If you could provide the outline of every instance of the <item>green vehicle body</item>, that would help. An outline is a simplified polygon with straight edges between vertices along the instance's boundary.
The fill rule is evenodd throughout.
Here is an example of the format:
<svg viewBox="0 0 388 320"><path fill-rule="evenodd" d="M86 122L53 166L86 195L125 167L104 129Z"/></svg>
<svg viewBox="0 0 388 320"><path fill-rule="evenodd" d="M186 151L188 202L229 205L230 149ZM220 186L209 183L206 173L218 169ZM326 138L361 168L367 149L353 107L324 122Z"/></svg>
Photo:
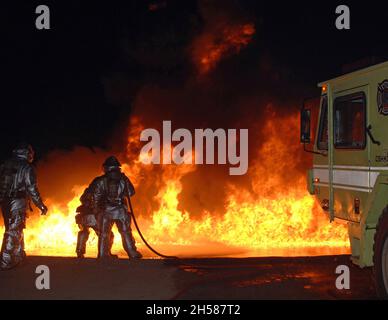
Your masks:
<svg viewBox="0 0 388 320"><path fill-rule="evenodd" d="M387 89L382 89L388 82L388 61L377 65L350 73L319 84L322 89L319 116L314 145L313 167L308 172L308 191L315 196L329 216L331 220L338 219L347 220L351 251L351 258L354 263L363 268L373 266L373 255L374 237L379 218L388 204L388 118L386 106ZM356 147L342 148L335 144L336 135L340 136L341 114L337 107L351 99L358 102L360 107L365 102L364 120L359 120L366 128L359 128L365 144ZM323 148L318 142L326 131L327 147ZM326 120L327 131L321 128ZM323 117L327 108L327 120ZM323 107L326 99L328 107ZM371 126L368 133L367 126Z"/></svg>

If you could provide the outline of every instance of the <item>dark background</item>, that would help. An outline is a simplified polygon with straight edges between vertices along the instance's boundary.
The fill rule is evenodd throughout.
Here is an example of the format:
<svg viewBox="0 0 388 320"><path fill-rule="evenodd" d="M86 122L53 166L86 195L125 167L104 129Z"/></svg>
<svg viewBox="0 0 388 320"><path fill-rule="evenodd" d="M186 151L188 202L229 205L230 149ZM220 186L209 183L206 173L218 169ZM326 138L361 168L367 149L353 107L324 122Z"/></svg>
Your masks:
<svg viewBox="0 0 388 320"><path fill-rule="evenodd" d="M204 28L205 20L200 9L201 1L154 1L139 0L122 2L40 1L16 1L3 7L2 13L3 33L1 45L3 53L1 72L1 96L0 158L7 156L13 145L21 140L32 142L40 158L53 149L69 149L76 145L91 147L109 148L113 141L120 143L127 126L132 104L138 90L146 83L168 88L175 88L194 73L194 68L187 49L193 39ZM251 44L236 57L223 62L218 72L232 68L237 91L240 77L242 83L247 84L255 72L253 66L264 62L271 65L271 70L276 70L277 76L275 80L260 78L250 90L260 91L273 90L285 99L290 95L301 98L319 93L316 88L317 82L333 77L352 68L352 64L360 60L371 63L387 60L388 54L388 40L387 35L388 5L373 1L355 3L345 2L313 1L309 3L294 1L212 1L221 10L228 10L255 24L256 32ZM351 11L351 30L340 31L335 28L335 7L340 4L347 4ZM49 5L51 16L51 30L36 30L35 25L35 7L40 4Z"/></svg>

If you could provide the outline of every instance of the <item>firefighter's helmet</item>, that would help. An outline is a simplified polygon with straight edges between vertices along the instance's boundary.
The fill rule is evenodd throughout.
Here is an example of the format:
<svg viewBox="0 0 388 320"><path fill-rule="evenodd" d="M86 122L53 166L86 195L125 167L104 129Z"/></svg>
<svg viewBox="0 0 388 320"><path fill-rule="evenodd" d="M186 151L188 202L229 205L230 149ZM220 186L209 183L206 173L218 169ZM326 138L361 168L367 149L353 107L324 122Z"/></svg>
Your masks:
<svg viewBox="0 0 388 320"><path fill-rule="evenodd" d="M110 156L104 161L103 166L105 172L109 171L115 168L120 168L121 166L121 164L115 156Z"/></svg>
<svg viewBox="0 0 388 320"><path fill-rule="evenodd" d="M20 143L20 144L16 146L17 147L13 149L13 153L16 157L26 159L29 163L33 162L35 154L35 153L31 145L26 143Z"/></svg>

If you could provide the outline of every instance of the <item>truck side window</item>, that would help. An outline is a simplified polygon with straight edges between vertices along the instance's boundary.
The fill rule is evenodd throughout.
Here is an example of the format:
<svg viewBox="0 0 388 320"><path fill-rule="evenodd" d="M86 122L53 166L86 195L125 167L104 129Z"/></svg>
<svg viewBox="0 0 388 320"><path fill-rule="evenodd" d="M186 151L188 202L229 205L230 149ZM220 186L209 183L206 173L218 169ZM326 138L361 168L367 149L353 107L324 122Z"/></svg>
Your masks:
<svg viewBox="0 0 388 320"><path fill-rule="evenodd" d="M318 141L317 146L319 150L328 150L328 119L327 100L327 96L323 96L322 98L321 113L319 127L318 137Z"/></svg>
<svg viewBox="0 0 388 320"><path fill-rule="evenodd" d="M334 104L334 144L336 148L353 149L364 149L366 145L366 102L365 95L362 91L358 93L344 96L335 99Z"/></svg>

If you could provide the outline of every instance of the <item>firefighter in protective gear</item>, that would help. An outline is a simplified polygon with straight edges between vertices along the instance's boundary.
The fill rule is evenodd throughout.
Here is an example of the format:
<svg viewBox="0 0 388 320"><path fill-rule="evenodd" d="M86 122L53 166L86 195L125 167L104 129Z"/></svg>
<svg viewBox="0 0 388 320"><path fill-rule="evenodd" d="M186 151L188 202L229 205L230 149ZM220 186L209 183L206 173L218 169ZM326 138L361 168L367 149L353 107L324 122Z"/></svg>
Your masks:
<svg viewBox="0 0 388 320"><path fill-rule="evenodd" d="M98 258L109 258L109 240L112 227L115 222L121 236L124 249L130 258L138 259L143 256L137 251L131 229L131 221L126 201L135 193L134 187L126 175L120 169L121 165L115 157L111 156L105 160L103 165L104 175L96 178L93 183L93 204L94 210L98 210L101 212L99 216L100 234L98 246Z"/></svg>
<svg viewBox="0 0 388 320"><path fill-rule="evenodd" d="M89 229L92 228L99 237L100 233L98 222L98 217L94 212L92 206L92 200L93 194L91 190L92 186L88 186L80 197L81 204L76 210L77 214L75 218L77 224L78 224L80 231L78 232L76 249L77 257L79 258L83 258L86 250L86 244L88 240L90 232ZM114 238L113 232L111 231L109 241L109 253L113 258L118 256L111 254L111 248L113 244Z"/></svg>
<svg viewBox="0 0 388 320"><path fill-rule="evenodd" d="M0 256L0 269L10 269L14 267L24 260L26 256L24 249L24 238L23 231L25 224L27 207L30 198L40 210L42 215L47 214L47 208L42 201L38 189L34 169L31 164L34 158L34 152L31 146L27 144L21 144L13 150L13 156L0 166L0 198L1 208L4 220L5 229Z"/></svg>

